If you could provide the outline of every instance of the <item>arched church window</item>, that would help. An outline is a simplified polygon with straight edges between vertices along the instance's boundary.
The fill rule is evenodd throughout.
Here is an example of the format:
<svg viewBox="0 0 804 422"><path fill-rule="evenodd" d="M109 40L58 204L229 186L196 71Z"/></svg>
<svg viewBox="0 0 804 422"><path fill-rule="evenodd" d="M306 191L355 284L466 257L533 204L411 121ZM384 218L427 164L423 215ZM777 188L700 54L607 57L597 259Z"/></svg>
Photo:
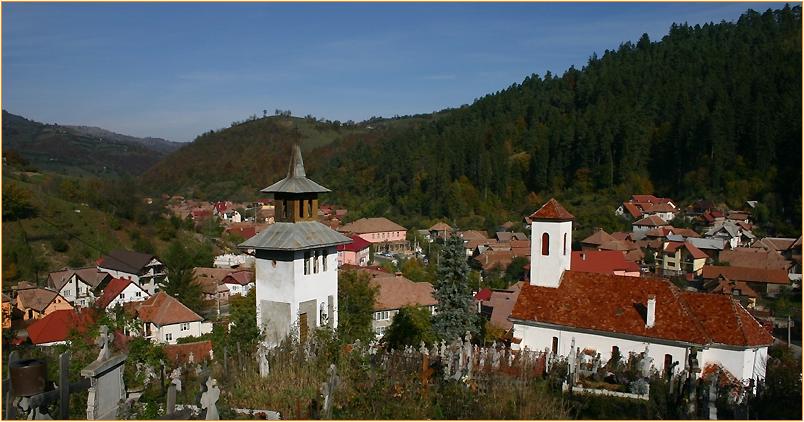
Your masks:
<svg viewBox="0 0 804 422"><path fill-rule="evenodd" d="M546 256L549 255L549 234L547 233L543 233L542 238L542 255Z"/></svg>
<svg viewBox="0 0 804 422"><path fill-rule="evenodd" d="M567 256L567 234L565 233L563 237L563 255Z"/></svg>

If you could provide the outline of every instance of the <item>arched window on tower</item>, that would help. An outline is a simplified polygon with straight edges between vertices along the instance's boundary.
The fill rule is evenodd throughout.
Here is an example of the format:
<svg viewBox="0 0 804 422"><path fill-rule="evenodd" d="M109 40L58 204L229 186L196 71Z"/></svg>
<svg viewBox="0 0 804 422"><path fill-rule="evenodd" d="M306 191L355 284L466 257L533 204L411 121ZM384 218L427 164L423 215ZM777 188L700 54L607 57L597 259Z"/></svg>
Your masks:
<svg viewBox="0 0 804 422"><path fill-rule="evenodd" d="M547 233L543 233L542 238L542 255L546 255L545 256L549 255L549 234Z"/></svg>
<svg viewBox="0 0 804 422"><path fill-rule="evenodd" d="M563 237L563 255L567 256L567 234L565 233Z"/></svg>

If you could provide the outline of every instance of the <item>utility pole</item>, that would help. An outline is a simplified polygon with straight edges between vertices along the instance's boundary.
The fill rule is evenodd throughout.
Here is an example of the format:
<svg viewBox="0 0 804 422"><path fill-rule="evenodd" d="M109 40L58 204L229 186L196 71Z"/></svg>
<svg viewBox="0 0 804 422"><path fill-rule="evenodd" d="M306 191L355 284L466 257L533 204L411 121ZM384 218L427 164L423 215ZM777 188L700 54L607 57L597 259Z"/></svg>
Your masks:
<svg viewBox="0 0 804 422"><path fill-rule="evenodd" d="M792 348L791 347L791 318L789 314L788 313L787 322L787 337L788 349Z"/></svg>

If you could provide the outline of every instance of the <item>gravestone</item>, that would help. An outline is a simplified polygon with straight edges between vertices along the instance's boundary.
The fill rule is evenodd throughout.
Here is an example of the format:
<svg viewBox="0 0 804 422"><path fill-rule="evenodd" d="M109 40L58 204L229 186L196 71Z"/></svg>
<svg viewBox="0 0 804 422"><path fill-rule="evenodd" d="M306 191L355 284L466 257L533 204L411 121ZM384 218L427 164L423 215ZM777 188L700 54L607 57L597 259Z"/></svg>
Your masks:
<svg viewBox="0 0 804 422"><path fill-rule="evenodd" d="M117 419L120 404L125 400L125 389L123 381L123 373L126 356L122 354L111 355L110 348L110 343L113 338L109 333L107 326L101 326L100 333L96 343L102 347L97 360L81 370L81 376L91 379L87 403L87 419Z"/></svg>
<svg viewBox="0 0 804 422"><path fill-rule="evenodd" d="M267 355L268 353L268 347L264 343L260 343L258 352L259 360L259 364L260 376L263 378L267 378L270 372L270 367Z"/></svg>
<svg viewBox="0 0 804 422"><path fill-rule="evenodd" d="M217 383L215 379L211 377L207 379L206 384L207 389L201 396L201 408L207 410L205 417L206 420L216 420L220 419L216 404L220 397L220 390L217 386Z"/></svg>

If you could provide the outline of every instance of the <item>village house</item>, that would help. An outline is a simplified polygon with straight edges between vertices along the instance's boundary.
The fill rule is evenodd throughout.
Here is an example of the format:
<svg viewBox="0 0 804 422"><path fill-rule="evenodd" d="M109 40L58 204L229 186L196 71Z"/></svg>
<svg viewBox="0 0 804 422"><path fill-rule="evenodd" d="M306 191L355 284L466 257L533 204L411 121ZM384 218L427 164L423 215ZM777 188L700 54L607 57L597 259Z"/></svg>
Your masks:
<svg viewBox="0 0 804 422"><path fill-rule="evenodd" d="M131 302L126 306L133 311L135 317L142 325L142 336L157 343L175 344L179 338L188 337L197 337L212 332L212 322L203 322L203 318L188 308L176 299L163 292L159 292L144 301L138 302Z"/></svg>
<svg viewBox="0 0 804 422"><path fill-rule="evenodd" d="M759 293L754 290L745 281L737 281L729 280L726 276L719 275L716 279L705 282L703 288L711 293L718 293L738 298L744 306L745 306L749 309L756 309L756 300L760 297Z"/></svg>
<svg viewBox="0 0 804 422"><path fill-rule="evenodd" d="M67 268L49 273L47 280L47 284L49 288L60 293L66 300L76 307L86 307L92 305L96 297L96 293L102 290L113 277L109 273L99 270L95 267L85 267L87 268L71 269Z"/></svg>
<svg viewBox="0 0 804 422"><path fill-rule="evenodd" d="M195 267L192 271L193 277L192 282L200 287L203 295L203 300L207 301L212 300L228 300L230 291L228 287L224 285L224 278L232 272L232 269L218 268Z"/></svg>
<svg viewBox="0 0 804 422"><path fill-rule="evenodd" d="M376 251L382 250L398 252L407 249L407 243L406 239L407 229L399 225L384 217L378 217L374 218L362 218L347 224L338 228L339 232L347 234L354 234L359 236L373 245Z"/></svg>
<svg viewBox="0 0 804 422"><path fill-rule="evenodd" d="M670 225L667 221L656 215L650 215L632 223L632 232L647 232L654 229L664 227L670 227Z"/></svg>
<svg viewBox="0 0 804 422"><path fill-rule="evenodd" d="M337 246L338 258L338 262L339 266L346 265L366 266L369 262L370 254L370 249L371 243L357 235L352 235L351 237L352 242L347 244Z"/></svg>
<svg viewBox="0 0 804 422"><path fill-rule="evenodd" d="M733 249L742 246L750 246L756 238L751 231L745 229L739 225L730 221L724 221L724 222L716 224L703 234L705 238L715 238L724 240L730 249Z"/></svg>
<svg viewBox="0 0 804 422"><path fill-rule="evenodd" d="M377 337L380 338L391 324L395 315L405 306L413 306L427 308L431 314L435 314L437 302L433 296L434 290L432 284L425 282L413 282L399 273L392 274L376 268L354 267L346 267L367 273L371 275L370 284L378 289L373 308L374 312L373 316L372 327Z"/></svg>
<svg viewBox="0 0 804 422"><path fill-rule="evenodd" d="M656 369L665 374L689 370L690 357L694 354L701 367L717 364L740 380L764 379L768 347L774 342L772 337L733 297L682 291L665 279L637 278L570 270L572 255L569 250L574 217L553 198L530 217L532 224L532 263L529 283L523 286L511 314L515 339L519 340L519 346L535 350L545 350L560 356L570 356L570 347L593 350L606 361L614 355L626 356L630 353L643 353L655 363Z"/></svg>
<svg viewBox="0 0 804 422"><path fill-rule="evenodd" d="M431 239L436 240L434 239L439 239L446 240L451 234L453 230L448 224L442 222L438 222L429 228L428 231Z"/></svg>
<svg viewBox="0 0 804 422"><path fill-rule="evenodd" d="M496 244L496 239L489 239L486 233L480 231L474 230L466 230L468 231L458 232L458 236L463 239L467 257L471 257L478 245L487 244L490 242L495 242Z"/></svg>
<svg viewBox="0 0 804 422"><path fill-rule="evenodd" d="M74 308L66 299L57 292L53 290L40 288L29 288L17 291L16 302L16 309L22 313L22 319L27 320L40 319L57 310L70 310Z"/></svg>
<svg viewBox="0 0 804 422"><path fill-rule="evenodd" d="M95 304L98 309L107 310L113 309L118 305L130 302L143 301L151 296L145 290L132 280L113 278L103 290L102 295L97 299Z"/></svg>
<svg viewBox="0 0 804 422"><path fill-rule="evenodd" d="M706 254L709 261L715 261L719 260L720 253L726 250L726 243L724 239L714 238L694 238L690 237L683 240L691 244Z"/></svg>
<svg viewBox="0 0 804 422"><path fill-rule="evenodd" d="M228 294L230 297L234 295L246 296L249 292L249 291L255 287L255 276L253 271L247 270L239 270L231 272L224 277L221 283L228 289Z"/></svg>
<svg viewBox="0 0 804 422"><path fill-rule="evenodd" d="M223 254L215 257L214 260L213 267L218 268L254 268L255 262L255 257L247 254Z"/></svg>
<svg viewBox="0 0 804 422"><path fill-rule="evenodd" d="M527 236L523 233L519 232L496 232L495 237L498 242L505 243L509 243L514 240L524 241L528 240Z"/></svg>
<svg viewBox="0 0 804 422"><path fill-rule="evenodd" d="M97 270L109 273L112 277L129 279L134 281L151 295L159 290L159 285L167 280L167 276L166 267L156 255L124 250L115 250L100 258L97 263Z"/></svg>
<svg viewBox="0 0 804 422"><path fill-rule="evenodd" d="M40 346L50 346L69 343L71 333L75 331L82 333L86 332L88 328L94 324L96 317L94 309L90 308L84 309L65 309L52 312L46 316L34 322L26 328L28 338L33 345Z"/></svg>
<svg viewBox="0 0 804 422"><path fill-rule="evenodd" d="M614 213L619 216L625 216L635 220L641 219L648 216L657 216L661 218L665 221L673 220L679 211L671 199L667 198L658 198L652 195L633 195L632 198L622 204Z"/></svg>
<svg viewBox="0 0 804 422"><path fill-rule="evenodd" d="M525 282L521 281L512 285L505 289L490 289L486 288L482 289L475 295L475 299L478 305L478 312L489 321L492 326L500 329L503 333L501 340L510 342L513 325L509 318L522 286Z"/></svg>
<svg viewBox="0 0 804 422"><path fill-rule="evenodd" d="M702 276L705 281L714 280L721 276L728 278L728 280L746 282L754 291L771 297L775 297L780 293L782 289L790 286L790 281L787 271L778 269L753 268L737 266L715 266L707 265L703 267Z"/></svg>
<svg viewBox="0 0 804 422"><path fill-rule="evenodd" d="M666 276L678 276L688 274L700 275L708 257L706 254L689 242L671 241L665 241L663 245L662 253L657 258L657 268L660 269L662 274Z"/></svg>

